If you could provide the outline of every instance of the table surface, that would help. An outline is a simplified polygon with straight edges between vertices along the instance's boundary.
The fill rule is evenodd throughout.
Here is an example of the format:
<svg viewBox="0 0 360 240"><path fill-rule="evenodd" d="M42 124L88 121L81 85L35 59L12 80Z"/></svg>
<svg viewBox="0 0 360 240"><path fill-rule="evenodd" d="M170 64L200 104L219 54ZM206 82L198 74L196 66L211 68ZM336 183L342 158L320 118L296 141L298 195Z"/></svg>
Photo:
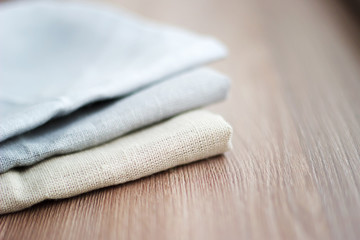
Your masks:
<svg viewBox="0 0 360 240"><path fill-rule="evenodd" d="M230 96L226 101L207 108L224 116L234 128L233 149L224 155L173 169L133 182L88 193L69 199L44 202L24 211L0 217L0 239L11 239L207 239L360 239L360 26L343 6L330 0L273 0L269 1L233 0L152 0L127 0L115 1L107 0L114 7L125 7L146 17L217 37L229 47L230 54L227 59L211 66L230 76L233 82Z"/></svg>

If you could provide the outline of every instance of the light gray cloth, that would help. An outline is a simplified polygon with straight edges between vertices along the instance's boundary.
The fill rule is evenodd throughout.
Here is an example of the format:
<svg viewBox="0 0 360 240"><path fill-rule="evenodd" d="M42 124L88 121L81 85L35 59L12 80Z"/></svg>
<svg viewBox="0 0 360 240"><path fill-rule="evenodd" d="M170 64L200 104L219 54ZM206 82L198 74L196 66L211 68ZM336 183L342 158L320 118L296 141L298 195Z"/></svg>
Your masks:
<svg viewBox="0 0 360 240"><path fill-rule="evenodd" d="M29 132L8 140L0 144L0 172L4 172L14 167L30 165L53 155L68 153L95 146L118 137L131 131L159 121L187 110L195 108L215 102L225 98L229 88L229 80L222 75L209 69L198 69L171 78L119 100L99 103L81 109L65 117L51 121L40 127Z"/></svg>
<svg viewBox="0 0 360 240"><path fill-rule="evenodd" d="M84 105L100 100L123 96L150 84L177 73L225 56L227 51L218 41L181 30L148 22L126 13L97 6L89 6L79 3L43 2L16 2L0 4L0 88L0 141L21 134L41 125L53 118L66 115Z"/></svg>

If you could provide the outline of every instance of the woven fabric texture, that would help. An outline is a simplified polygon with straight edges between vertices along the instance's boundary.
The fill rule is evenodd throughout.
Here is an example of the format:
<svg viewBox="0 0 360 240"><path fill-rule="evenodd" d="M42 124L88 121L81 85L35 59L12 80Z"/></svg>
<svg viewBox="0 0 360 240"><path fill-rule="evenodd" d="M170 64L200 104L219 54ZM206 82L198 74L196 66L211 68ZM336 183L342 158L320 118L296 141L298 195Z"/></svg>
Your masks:
<svg viewBox="0 0 360 240"><path fill-rule="evenodd" d="M96 189L118 184L133 180L183 164L220 154L228 150L230 145L232 129L221 117L208 112L198 110L183 114L151 127L117 139L106 144L76 153L51 158L24 170L12 170L0 175L0 214L21 210L46 199L59 199L73 196Z"/></svg>
<svg viewBox="0 0 360 240"><path fill-rule="evenodd" d="M82 109L65 117L54 120L29 132L0 143L0 173L4 172L14 167L31 165L50 156L68 153L85 149L111 140L131 131L162 120L187 110L209 104L224 99L227 93L229 86L229 80L222 75L209 69L198 69L179 75L173 77L121 99L113 101L100 103Z"/></svg>
<svg viewBox="0 0 360 240"><path fill-rule="evenodd" d="M43 124L53 118L66 115L84 105L100 100L123 96L150 84L193 67L224 57L227 53L222 44L211 38L197 35L175 28L154 24L125 12L118 11L95 5L54 1L40 2L34 1L6 3L0 5L0 61L1 65L0 72L0 141L28 131Z"/></svg>

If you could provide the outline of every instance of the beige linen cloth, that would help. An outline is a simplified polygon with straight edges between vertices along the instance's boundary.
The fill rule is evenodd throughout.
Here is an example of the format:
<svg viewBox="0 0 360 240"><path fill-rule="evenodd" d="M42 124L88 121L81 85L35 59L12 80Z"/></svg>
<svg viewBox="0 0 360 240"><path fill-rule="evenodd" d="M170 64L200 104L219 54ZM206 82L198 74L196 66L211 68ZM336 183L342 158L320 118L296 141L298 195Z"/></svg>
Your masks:
<svg viewBox="0 0 360 240"><path fill-rule="evenodd" d="M144 177L173 167L220 154L228 150L231 144L232 129L220 116L204 111L197 110L183 114L153 126L114 140L108 143L83 151L66 155L54 157L28 168L18 170L14 169L0 175L0 214L17 211L31 206L46 199L55 199L66 198L96 189L118 184Z"/></svg>

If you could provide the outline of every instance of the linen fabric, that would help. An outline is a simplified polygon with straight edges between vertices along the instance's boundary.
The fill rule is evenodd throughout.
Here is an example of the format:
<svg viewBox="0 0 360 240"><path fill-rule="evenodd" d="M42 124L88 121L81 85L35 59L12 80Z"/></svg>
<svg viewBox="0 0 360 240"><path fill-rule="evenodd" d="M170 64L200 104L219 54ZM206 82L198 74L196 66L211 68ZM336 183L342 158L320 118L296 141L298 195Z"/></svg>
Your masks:
<svg viewBox="0 0 360 240"><path fill-rule="evenodd" d="M113 101L100 103L84 108L65 117L54 120L29 132L0 143L0 172L4 172L14 167L30 165L51 156L72 152L95 146L118 137L124 134L134 130L170 117L179 113L224 99L228 91L229 85L229 80L224 76L210 69L197 69L173 77L121 99Z"/></svg>
<svg viewBox="0 0 360 240"><path fill-rule="evenodd" d="M178 116L152 127L124 136L106 144L76 153L51 158L24 170L12 170L0 175L0 214L21 210L46 199L57 199L70 197L99 188L122 183L136 179L183 164L220 154L228 150L230 145L232 129L220 116L204 111L193 111Z"/></svg>
<svg viewBox="0 0 360 240"><path fill-rule="evenodd" d="M123 96L150 84L190 68L224 57L226 53L225 47L216 40L194 34L178 29L149 22L124 12L86 4L58 2L17 2L0 4L0 33L1 37L0 52L0 120L0 141L28 131L43 124L53 118L66 115L84 105L100 100Z"/></svg>

